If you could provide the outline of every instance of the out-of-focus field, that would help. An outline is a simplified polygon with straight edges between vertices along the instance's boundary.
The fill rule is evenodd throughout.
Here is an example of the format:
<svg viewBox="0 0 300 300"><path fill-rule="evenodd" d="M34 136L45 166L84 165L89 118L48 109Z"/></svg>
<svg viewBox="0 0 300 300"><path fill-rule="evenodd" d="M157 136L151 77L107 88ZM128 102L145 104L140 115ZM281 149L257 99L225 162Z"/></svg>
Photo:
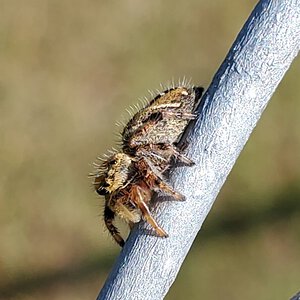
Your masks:
<svg viewBox="0 0 300 300"><path fill-rule="evenodd" d="M35 299L54 300L95 299L120 250L104 230L101 217L103 201L93 191L87 175L92 169L90 164L95 157L114 145L118 129L114 126L129 105L136 103L138 98L147 95L147 89L154 89L174 78L191 77L194 84L207 86L257 1L227 1L182 0L148 1L126 0L122 1L4 0L0 6L0 261L0 299ZM189 299L287 299L300 289L300 65L298 59L287 73L234 168L215 205L166 299L170 300Z"/></svg>

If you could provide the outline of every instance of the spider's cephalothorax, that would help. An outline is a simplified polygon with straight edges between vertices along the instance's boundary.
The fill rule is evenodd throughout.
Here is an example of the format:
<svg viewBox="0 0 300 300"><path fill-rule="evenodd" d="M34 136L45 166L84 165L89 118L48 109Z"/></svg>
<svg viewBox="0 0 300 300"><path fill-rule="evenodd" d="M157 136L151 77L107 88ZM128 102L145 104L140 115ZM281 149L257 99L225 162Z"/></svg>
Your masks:
<svg viewBox="0 0 300 300"><path fill-rule="evenodd" d="M166 237L167 233L159 226L149 211L149 204L152 197L155 192L167 194L178 200L183 200L184 196L174 190L165 180L165 173L177 160L186 165L193 165L192 161L183 155L181 150L176 146L190 120L197 118L195 111L204 89L200 87L176 87L162 92L134 115L124 128L122 135L123 148L120 152L114 154L97 167L94 183L97 193L105 196L104 220L107 228L116 241L120 246L124 246L124 241L113 222L116 215L122 218L129 224L130 228L142 218L151 225L159 237Z"/></svg>

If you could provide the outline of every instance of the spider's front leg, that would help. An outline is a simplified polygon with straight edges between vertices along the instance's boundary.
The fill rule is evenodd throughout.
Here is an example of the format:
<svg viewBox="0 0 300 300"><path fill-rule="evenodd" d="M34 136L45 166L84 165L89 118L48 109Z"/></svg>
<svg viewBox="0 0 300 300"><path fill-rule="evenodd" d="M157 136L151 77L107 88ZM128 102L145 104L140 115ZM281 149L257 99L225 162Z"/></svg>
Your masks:
<svg viewBox="0 0 300 300"><path fill-rule="evenodd" d="M123 247L125 243L118 230L113 224L114 216L115 218L115 213L107 206L105 206L104 213L104 221L107 228L109 232L117 243L122 247Z"/></svg>

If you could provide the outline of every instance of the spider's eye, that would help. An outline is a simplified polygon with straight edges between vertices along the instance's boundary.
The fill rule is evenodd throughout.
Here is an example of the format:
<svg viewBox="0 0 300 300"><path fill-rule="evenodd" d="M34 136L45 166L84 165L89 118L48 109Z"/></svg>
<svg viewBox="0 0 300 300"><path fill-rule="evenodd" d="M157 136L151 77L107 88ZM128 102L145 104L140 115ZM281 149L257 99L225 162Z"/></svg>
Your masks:
<svg viewBox="0 0 300 300"><path fill-rule="evenodd" d="M113 160L109 161L109 165L113 165L116 164L116 160L115 159L111 159Z"/></svg>

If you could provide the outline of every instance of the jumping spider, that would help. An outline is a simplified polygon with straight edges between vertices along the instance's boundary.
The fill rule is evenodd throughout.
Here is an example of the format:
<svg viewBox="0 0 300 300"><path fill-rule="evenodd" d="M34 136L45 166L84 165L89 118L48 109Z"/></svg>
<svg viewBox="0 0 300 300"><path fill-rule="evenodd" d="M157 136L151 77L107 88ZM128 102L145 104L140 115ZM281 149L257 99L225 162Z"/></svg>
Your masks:
<svg viewBox="0 0 300 300"><path fill-rule="evenodd" d="M165 180L165 173L173 166L175 161L179 161L183 164L189 166L195 163L183 155L177 145L186 127L190 121L196 118L195 110L203 92L203 87L187 87L181 86L169 89L159 94L142 109L137 112L126 125L122 133L122 150L113 154L96 167L94 186L97 193L105 197L104 220L107 228L115 240L120 246L124 246L124 241L113 222L115 215L119 216L129 224L130 228L142 218L152 226L159 237L168 237L167 233L159 226L149 211L149 203L154 193L161 192L171 196L177 200L183 200L184 196L174 190Z"/></svg>

